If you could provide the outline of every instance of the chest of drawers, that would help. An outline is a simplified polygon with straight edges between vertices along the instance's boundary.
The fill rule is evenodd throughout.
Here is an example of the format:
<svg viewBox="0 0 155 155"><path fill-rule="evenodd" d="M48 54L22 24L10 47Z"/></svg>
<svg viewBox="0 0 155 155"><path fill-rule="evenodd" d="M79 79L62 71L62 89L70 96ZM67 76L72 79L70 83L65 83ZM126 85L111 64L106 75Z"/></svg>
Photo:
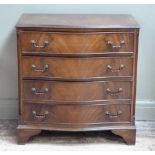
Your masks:
<svg viewBox="0 0 155 155"><path fill-rule="evenodd" d="M136 135L135 120L136 75L139 26L132 16L128 15L65 15L35 14L23 14L16 26L17 32L18 58L19 82L19 109L18 138L19 144L24 143L32 136L39 134L42 130L61 131L95 131L110 130L115 134L120 136L129 144L134 144Z"/></svg>

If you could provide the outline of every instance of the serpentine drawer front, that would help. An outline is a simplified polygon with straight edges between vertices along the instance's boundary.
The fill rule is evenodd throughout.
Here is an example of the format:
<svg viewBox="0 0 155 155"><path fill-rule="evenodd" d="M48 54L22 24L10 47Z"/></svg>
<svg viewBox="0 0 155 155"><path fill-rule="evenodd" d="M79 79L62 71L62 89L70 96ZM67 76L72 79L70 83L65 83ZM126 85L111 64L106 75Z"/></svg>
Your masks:
<svg viewBox="0 0 155 155"><path fill-rule="evenodd" d="M23 74L22 74L25 79L32 78L41 78L39 77L45 78L58 79L56 80L62 79L83 80L102 80L103 78L122 77L129 77L133 76L133 57L121 57L123 58L117 57L101 57L81 58L72 58L48 57L44 57L36 56L35 58L30 56L23 56L22 59L22 64Z"/></svg>
<svg viewBox="0 0 155 155"><path fill-rule="evenodd" d="M64 101L87 101L114 99L131 99L132 97L131 91L132 89L132 83L129 81L103 81L83 82L70 82L54 81L50 81L30 80L24 80L23 83L23 90L22 94L23 94L22 98L28 100L46 100L51 101L49 100Z"/></svg>
<svg viewBox="0 0 155 155"><path fill-rule="evenodd" d="M115 134L120 136L125 140L127 144L135 144L136 133L135 122L136 75L138 46L139 27L137 23L131 15L71 15L23 14L16 26L17 32L19 81L19 108L18 139L18 144L23 144L32 136L39 134L42 130L65 131L89 131L110 130Z"/></svg>
<svg viewBox="0 0 155 155"><path fill-rule="evenodd" d="M31 32L27 31L29 32L21 32L21 49L23 53L32 53L37 52L45 54L56 53L60 54L63 53L94 53L111 52L115 51L118 52L122 52L120 51L127 52L133 52L133 44L134 44L133 39L134 35L131 33L106 33L98 32L80 33L76 34L78 33L69 32L71 33L57 32Z"/></svg>
<svg viewBox="0 0 155 155"><path fill-rule="evenodd" d="M131 120L130 117L130 104L125 103L121 105L122 104L112 105L113 104L107 105L96 104L86 105L52 105L54 106L40 104L26 103L24 103L23 121L28 122L38 123L59 124L73 124L77 125L86 124L86 125L93 124L104 124L109 123L113 124L114 122L119 123L127 123L129 124ZM79 112L80 110L80 114L79 116ZM65 113L65 118L64 116Z"/></svg>

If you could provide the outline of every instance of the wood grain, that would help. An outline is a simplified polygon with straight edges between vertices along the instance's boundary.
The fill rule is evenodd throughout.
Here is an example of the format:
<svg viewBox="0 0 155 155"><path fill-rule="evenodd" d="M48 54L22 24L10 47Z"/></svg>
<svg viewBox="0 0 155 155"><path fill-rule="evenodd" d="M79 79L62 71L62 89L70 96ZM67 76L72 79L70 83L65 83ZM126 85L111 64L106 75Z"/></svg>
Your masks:
<svg viewBox="0 0 155 155"><path fill-rule="evenodd" d="M22 129L18 128L17 130L18 140L18 144L24 144L33 136L37 135L42 131L39 129Z"/></svg>
<svg viewBox="0 0 155 155"><path fill-rule="evenodd" d="M23 83L23 90L22 94L23 94L22 98L25 100L29 99L30 100L34 100L38 101L43 100L53 101L51 100L60 101L89 101L94 100L113 99L131 99L131 93L132 83L130 82L117 82L119 81L113 82L106 82L102 81L90 82L60 82L48 81L24 80ZM118 95L111 95L107 93L107 88L111 89L111 92L118 92L118 88L122 88L122 92L118 93ZM48 88L48 92L43 93L45 94L37 95L33 92L32 93L32 88L37 88L35 89L39 92L44 92L46 88Z"/></svg>
<svg viewBox="0 0 155 155"><path fill-rule="evenodd" d="M42 28L47 28L45 29L52 28L60 28L58 29L65 28L71 28L75 29L80 28L86 28L84 29L92 28L97 29L102 28L106 29L107 28L139 28L139 24L137 22L131 15L115 14L23 14L16 25L16 27L25 29L24 28L28 27L28 28L32 27L36 29L37 27Z"/></svg>
<svg viewBox="0 0 155 155"><path fill-rule="evenodd" d="M136 141L136 129L124 130L126 129L121 129L119 130L112 130L113 133L119 136L121 136L128 145L134 145Z"/></svg>
<svg viewBox="0 0 155 155"><path fill-rule="evenodd" d="M71 80L77 79L81 80L86 79L92 79L96 78L96 80L100 78L117 77L132 77L133 75L132 70L133 58L131 57L121 57L123 58L117 57L105 57L107 58L101 57L81 58L72 58L48 57L44 57L34 56L36 57L28 56L23 56L22 59L22 68L23 72L22 77L25 78L42 78L67 79L73 79ZM108 69L108 65L112 66L112 70ZM45 69L45 67L47 64L49 68ZM120 66L122 65L124 66L121 70ZM34 68L31 66L33 65L37 66ZM43 71L40 70L45 70Z"/></svg>
<svg viewBox="0 0 155 155"><path fill-rule="evenodd" d="M130 122L130 105L128 104L122 104L112 105L113 104L105 105L94 105L96 104L88 105L54 105L52 106L50 105L30 103L24 103L24 111L23 120L26 122L42 123L55 124L103 124L109 122L113 123L114 122ZM46 118L35 118L32 112L32 111L36 111L37 115L42 115L43 117L48 110L48 114ZM106 112L110 112L112 116L106 115ZM117 114L119 111L123 112L119 115ZM80 111L80 116L79 114Z"/></svg>
<svg viewBox="0 0 155 155"><path fill-rule="evenodd" d="M72 53L76 54L77 53L94 53L113 52L133 52L133 34L131 33L102 33L104 32L96 33L73 33L60 32L62 33L56 32L37 32L27 31L25 32L20 32L20 40L22 49L22 52L27 53L32 53L37 52L41 53L45 55L51 53L57 53L61 54L65 53L67 54ZM48 45L43 48L34 47L34 45L30 42L35 39L37 45L43 46L45 41L49 41ZM108 41L110 41L116 46L122 46L119 48L112 48L112 46L108 44ZM125 43L121 45L121 41L124 41Z"/></svg>

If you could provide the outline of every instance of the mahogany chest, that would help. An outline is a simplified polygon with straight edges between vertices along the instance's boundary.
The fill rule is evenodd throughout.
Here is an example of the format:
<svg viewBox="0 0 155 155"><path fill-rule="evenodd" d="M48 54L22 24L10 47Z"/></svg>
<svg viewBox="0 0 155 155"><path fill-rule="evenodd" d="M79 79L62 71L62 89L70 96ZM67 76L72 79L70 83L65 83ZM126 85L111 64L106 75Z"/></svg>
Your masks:
<svg viewBox="0 0 155 155"><path fill-rule="evenodd" d="M42 130L61 131L95 131L110 130L115 134L120 136L125 140L127 144L134 144L136 136L135 119L136 78L138 44L139 26L135 20L131 15L125 15L79 14L75 14L71 15L67 14L23 14L16 26L17 32L18 59L19 83L19 109L18 138L19 144L24 143L32 136L39 134Z"/></svg>

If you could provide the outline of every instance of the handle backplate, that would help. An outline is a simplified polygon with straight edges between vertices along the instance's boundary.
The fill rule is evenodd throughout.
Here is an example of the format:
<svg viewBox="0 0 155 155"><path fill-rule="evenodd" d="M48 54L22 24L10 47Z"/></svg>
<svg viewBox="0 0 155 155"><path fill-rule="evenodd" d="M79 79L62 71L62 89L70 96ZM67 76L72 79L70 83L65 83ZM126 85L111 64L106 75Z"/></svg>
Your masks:
<svg viewBox="0 0 155 155"><path fill-rule="evenodd" d="M122 64L121 65L120 64L118 69L113 69L112 65L107 65L107 70L112 72L115 73L119 72L123 69L124 69L125 66L126 65Z"/></svg>
<svg viewBox="0 0 155 155"><path fill-rule="evenodd" d="M107 45L108 45L114 49L117 48L122 48L122 47L125 43L125 41L123 40L121 41L119 42L121 43L114 43L111 41L107 41Z"/></svg>
<svg viewBox="0 0 155 155"><path fill-rule="evenodd" d="M123 89L122 88L118 88L118 89L119 90L113 91L109 88L107 88L106 91L107 94L111 96L116 96L121 95L119 94L123 92Z"/></svg>
<svg viewBox="0 0 155 155"><path fill-rule="evenodd" d="M46 88L42 91L38 91L37 89L33 87L32 89L31 89L34 94L37 95L43 95L48 92L48 88Z"/></svg>
<svg viewBox="0 0 155 155"><path fill-rule="evenodd" d="M37 41L33 40L31 40L31 44L36 48L44 48L49 44L48 40L45 40L43 43L43 45L39 45L38 46Z"/></svg>
<svg viewBox="0 0 155 155"><path fill-rule="evenodd" d="M37 119L43 119L47 118L48 114L48 111L45 111L45 113L43 115L37 114L37 112L33 110L32 113L34 118Z"/></svg>
<svg viewBox="0 0 155 155"><path fill-rule="evenodd" d="M31 66L34 71L37 72L44 72L48 70L49 66L50 65L46 64L43 66L43 69L37 69L36 65L35 64L31 64L33 65Z"/></svg>
<svg viewBox="0 0 155 155"><path fill-rule="evenodd" d="M110 113L112 112L106 111L105 114L110 118L118 118L122 113L123 112L119 110L116 114Z"/></svg>

